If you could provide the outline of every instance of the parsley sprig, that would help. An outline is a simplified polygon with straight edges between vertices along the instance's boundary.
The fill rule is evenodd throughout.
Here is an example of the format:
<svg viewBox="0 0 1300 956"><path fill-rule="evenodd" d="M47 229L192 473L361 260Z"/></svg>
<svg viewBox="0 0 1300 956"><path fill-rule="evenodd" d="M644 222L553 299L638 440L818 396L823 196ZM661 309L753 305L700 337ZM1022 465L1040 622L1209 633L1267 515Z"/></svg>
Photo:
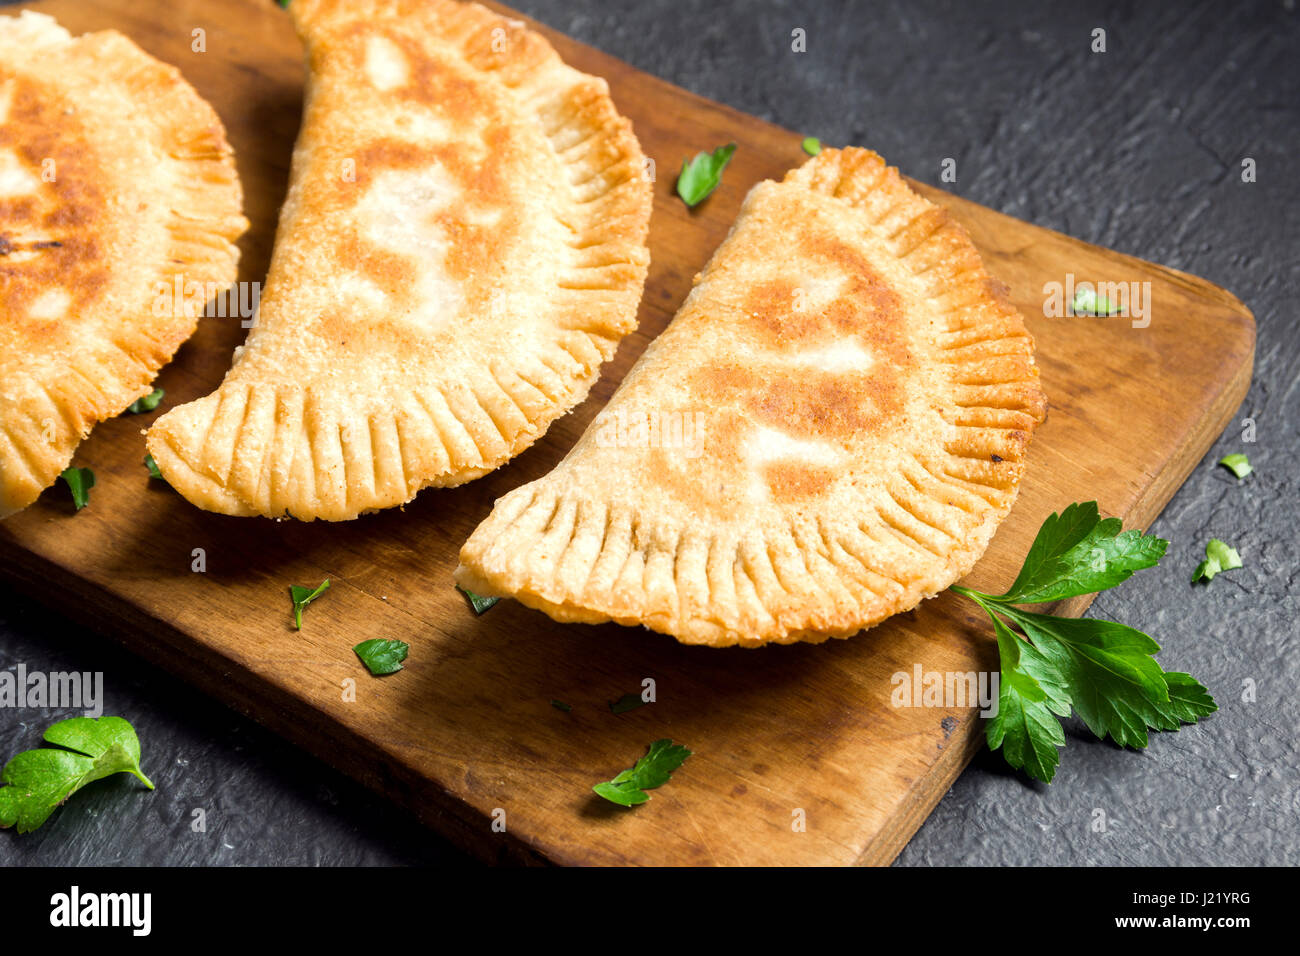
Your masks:
<svg viewBox="0 0 1300 956"><path fill-rule="evenodd" d="M1253 472L1253 467L1250 462L1248 456L1242 453L1233 453L1225 456L1219 460L1218 464L1222 465L1232 471L1236 477L1240 479L1245 477Z"/></svg>
<svg viewBox="0 0 1300 956"><path fill-rule="evenodd" d="M88 783L121 772L133 773L150 791L154 786L140 769L140 742L130 723L120 717L106 716L101 718L76 717L55 723L44 732L45 741L67 749L38 748L20 753L6 763L0 777L5 786L0 787L0 827L16 826L19 833L29 832L41 826L59 805Z"/></svg>
<svg viewBox="0 0 1300 956"><path fill-rule="evenodd" d="M161 388L155 388L147 395L141 397L132 402L127 408L127 412L131 414L144 414L155 410L165 396L165 390Z"/></svg>
<svg viewBox="0 0 1300 956"><path fill-rule="evenodd" d="M500 601L500 597L486 597L459 586L456 587L465 595L476 615L481 615L494 606Z"/></svg>
<svg viewBox="0 0 1300 956"><path fill-rule="evenodd" d="M671 739L660 739L650 744L647 754L639 759L634 766L621 772L610 781L598 783L593 787L594 792L608 801L627 807L643 804L651 798L644 791L662 786L693 752L684 746L675 744Z"/></svg>
<svg viewBox="0 0 1300 956"><path fill-rule="evenodd" d="M385 676L404 669L402 663L407 658L410 645L403 641L392 639L370 639L361 642L353 647L354 652L373 676Z"/></svg>
<svg viewBox="0 0 1300 956"><path fill-rule="evenodd" d="M723 171L731 159L737 147L735 143L730 143L716 149L710 153L701 151L692 158L684 161L676 186L679 197L690 207L696 206L711 194L721 182Z"/></svg>
<svg viewBox="0 0 1300 956"><path fill-rule="evenodd" d="M83 467L69 467L60 474L60 478L65 482L70 490L77 512L86 507L89 501L89 491L95 484L95 475L92 469Z"/></svg>
<svg viewBox="0 0 1300 956"><path fill-rule="evenodd" d="M315 590L305 586L293 585L289 587L290 594L293 605L295 629L302 630L302 613L305 608L324 593L330 587L330 582L327 577Z"/></svg>
<svg viewBox="0 0 1300 956"><path fill-rule="evenodd" d="M1085 286L1077 289L1071 305L1072 313L1077 316L1088 316L1107 317L1122 314L1119 306L1110 302L1107 297L1098 293L1089 287Z"/></svg>
<svg viewBox="0 0 1300 956"><path fill-rule="evenodd" d="M648 703L644 698L641 693L629 693L623 695L618 699L609 703L610 711L615 714L622 714L638 708Z"/></svg>
<svg viewBox="0 0 1300 956"><path fill-rule="evenodd" d="M1219 573L1244 567L1239 552L1221 539L1213 538L1206 545L1206 559L1197 566L1192 578L1192 583L1209 582Z"/></svg>
<svg viewBox="0 0 1300 956"><path fill-rule="evenodd" d="M1141 748L1148 745L1148 730L1174 730L1218 709L1206 688L1186 673L1164 671L1152 656L1161 648L1150 636L1120 623L1092 618L1066 618L1027 611L1016 605L1052 602L1109 589L1128 579L1135 571L1156 565L1168 547L1168 541L1133 530L1122 532L1120 518L1101 519L1096 501L1073 504L1044 522L1013 585L1005 594L993 595L954 585L952 590L976 602L992 619L999 650L1001 670L998 713L985 726L990 749L1001 748L1007 763L1044 782L1052 781L1065 740L1059 720L1074 711L1098 738L1109 737L1120 746Z"/></svg>

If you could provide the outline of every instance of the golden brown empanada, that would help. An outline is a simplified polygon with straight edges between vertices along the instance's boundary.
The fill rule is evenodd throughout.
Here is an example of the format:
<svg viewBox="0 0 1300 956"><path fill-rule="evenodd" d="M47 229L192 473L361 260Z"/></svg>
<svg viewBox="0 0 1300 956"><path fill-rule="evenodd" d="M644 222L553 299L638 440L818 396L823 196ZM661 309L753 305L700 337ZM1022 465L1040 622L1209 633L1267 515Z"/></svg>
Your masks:
<svg viewBox="0 0 1300 956"><path fill-rule="evenodd" d="M155 374L193 332L205 302L235 281L238 252L233 242L246 228L236 170L220 119L173 67L153 59L116 31L105 31L74 38L49 16L28 12L0 18L0 518L25 507L56 479L94 423L117 414L149 390ZM181 296L163 295L179 284Z"/></svg>
<svg viewBox="0 0 1300 956"><path fill-rule="evenodd" d="M778 183L760 183L668 329L652 344L575 448L551 473L504 496L462 549L456 581L482 595L511 596L562 621L643 624L687 643L748 646L848 636L937 593L971 569L1015 499L1029 436L1046 411L1028 333L960 227L942 210L916 195L872 151L826 150Z"/></svg>
<svg viewBox="0 0 1300 956"><path fill-rule="evenodd" d="M652 192L631 124L616 113L604 81L569 68L541 36L478 5L437 0L295 0L289 7L306 45L310 73L304 117L259 318L218 391L162 417L149 432L148 447L171 485L201 508L232 514L341 520L408 501L423 487L460 485L499 466L539 438L553 420L581 401L623 335L633 329L648 262L646 239Z"/></svg>

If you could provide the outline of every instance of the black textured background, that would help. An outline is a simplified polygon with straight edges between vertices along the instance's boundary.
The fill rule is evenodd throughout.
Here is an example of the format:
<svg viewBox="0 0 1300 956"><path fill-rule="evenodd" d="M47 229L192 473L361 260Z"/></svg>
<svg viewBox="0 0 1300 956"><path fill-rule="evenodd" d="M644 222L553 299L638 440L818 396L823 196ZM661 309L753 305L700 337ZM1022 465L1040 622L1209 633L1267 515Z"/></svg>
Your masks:
<svg viewBox="0 0 1300 956"><path fill-rule="evenodd" d="M1158 637L1165 667L1192 671L1214 691L1222 710L1201 725L1154 738L1148 751L1134 754L1094 741L1072 721L1061 768L1051 788L1031 785L985 752L963 775L900 857L899 864L1300 864L1300 760L1296 740L1300 662L1296 655L1300 360L1295 301L1300 289L1300 43L1295 2L888 3L602 0L516 0L519 10L678 85L833 144L870 145L915 178L938 184L941 160L957 160L955 192L1015 216L1208 278L1238 294L1256 313L1259 335L1254 384L1237 418L1254 418L1257 442L1244 445L1239 424L1228 428L1152 529L1173 542L1162 565L1099 597L1091 613L1120 619ZM466 862L402 811L113 645L0 586L0 665L36 670L104 670L108 712L126 716L138 727L156 792L144 795L123 775L80 792L36 834L0 834L0 864L435 864ZM69 713L0 710L0 759L37 744L45 725ZM1237 545L1247 566L1197 588L1187 582L1211 535ZM1230 451L1247 451L1257 471L1241 483L1213 462ZM1092 29L1107 30L1107 53L1090 52ZM790 52L794 28L806 30L807 53ZM1256 160L1257 183L1241 182L1241 161ZM206 809L206 833L189 828L193 809ZM1255 702L1242 699L1247 680L1256 686Z"/></svg>

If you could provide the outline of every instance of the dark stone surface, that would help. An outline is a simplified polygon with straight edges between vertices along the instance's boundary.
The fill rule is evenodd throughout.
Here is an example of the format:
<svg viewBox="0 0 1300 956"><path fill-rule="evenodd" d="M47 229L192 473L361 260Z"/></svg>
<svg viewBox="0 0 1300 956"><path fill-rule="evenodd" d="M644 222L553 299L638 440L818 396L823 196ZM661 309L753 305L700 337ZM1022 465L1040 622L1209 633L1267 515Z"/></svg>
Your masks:
<svg viewBox="0 0 1300 956"><path fill-rule="evenodd" d="M1244 445L1238 425L1223 435L1153 527L1173 542L1163 565L1100 597L1091 613L1123 620L1158 637L1165 667L1193 672L1215 692L1222 710L1201 725L1155 738L1146 753L1125 752L1093 740L1073 721L1060 772L1051 788L1030 785L986 752L960 779L900 857L900 864L1300 864L1296 559L1300 347L1295 318L1300 276L1300 31L1294 1L1249 3L790 3L714 0L657 4L643 0L518 0L521 11L693 91L835 144L871 145L913 177L938 184L942 159L958 160L957 193L1022 218L1208 278L1238 294L1255 312L1260 329L1255 380L1240 417L1255 419L1257 442ZM43 670L104 670L109 711L127 716L139 727L157 792L137 795L126 777L84 790L35 835L0 835L0 863L437 864L464 860L404 814L269 734L95 636L80 633L12 592L0 592L0 663ZM1247 566L1196 589L1186 583L1211 535L1237 545ZM0 716L0 755L34 746L44 725L65 714L28 710ZM1241 483L1213 462L1230 451L1247 451L1257 471ZM1090 53L1091 31L1106 29L1108 53ZM789 52L794 28L807 31L807 53ZM206 833L189 829L194 808L207 808ZM1258 182L1241 182L1244 157L1256 160ZM1242 700L1247 680L1258 688L1255 703Z"/></svg>

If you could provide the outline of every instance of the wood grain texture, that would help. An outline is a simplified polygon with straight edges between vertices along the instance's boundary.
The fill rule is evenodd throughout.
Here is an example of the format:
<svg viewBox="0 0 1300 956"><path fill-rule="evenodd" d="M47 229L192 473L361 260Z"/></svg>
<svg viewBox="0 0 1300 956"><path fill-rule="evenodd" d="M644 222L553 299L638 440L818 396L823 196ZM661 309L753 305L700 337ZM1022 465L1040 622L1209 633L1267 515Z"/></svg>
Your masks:
<svg viewBox="0 0 1300 956"><path fill-rule="evenodd" d="M141 429L157 415L119 418L99 426L74 460L99 476L88 508L76 515L63 487L0 526L0 571L396 800L461 845L486 858L582 864L821 864L889 862L910 837L981 743L983 728L971 709L895 709L889 705L890 675L901 670L969 671L997 666L988 626L948 594L845 642L746 651L683 647L658 634L615 627L562 626L508 601L477 618L450 583L458 547L500 494L547 471L573 443L651 338L662 330L733 219L749 186L802 162L801 137L683 91L546 30L569 63L605 77L659 171L651 233L652 263L638 331L627 339L586 402L510 466L457 490L424 492L412 505L339 526L231 518L201 513L146 475ZM1007 585L1043 516L1071 501L1092 498L1131 525L1149 524L1227 422L1250 382L1254 319L1232 295L1201 280L1034 227L921 185L965 224L994 274L1007 284L1035 337L1051 414L1035 437L1020 501L967 583L984 589ZM238 155L252 229L244 241L241 280L263 279L298 121L302 76L299 48L283 12L255 0L188 0L148 5L131 0L47 0L32 7L54 14L73 32L116 26L153 54L177 65L223 117ZM1045 318L1042 284L1077 279L1151 282L1153 320L1144 330L1123 319ZM161 376L168 408L206 393L219 382L245 332L236 318L209 318ZM589 792L666 735L696 752L645 807L628 813ZM693 212L672 195L674 174L684 157L731 140L740 145L720 190ZM413 645L404 672L372 680L360 669L350 646L368 637L393 637ZM293 632L286 587L326 578L334 585ZM658 702L616 717L606 705L650 676L657 682ZM194 548L206 550L207 573L190 572ZM793 810L806 811L807 833L791 830ZM506 810L506 832L489 828L495 808ZM357 681L357 701L344 702L341 682ZM204 28L206 52L193 52L192 30ZM1060 611L1079 614L1088 602L1076 599ZM573 704L570 714L550 707L551 698Z"/></svg>

